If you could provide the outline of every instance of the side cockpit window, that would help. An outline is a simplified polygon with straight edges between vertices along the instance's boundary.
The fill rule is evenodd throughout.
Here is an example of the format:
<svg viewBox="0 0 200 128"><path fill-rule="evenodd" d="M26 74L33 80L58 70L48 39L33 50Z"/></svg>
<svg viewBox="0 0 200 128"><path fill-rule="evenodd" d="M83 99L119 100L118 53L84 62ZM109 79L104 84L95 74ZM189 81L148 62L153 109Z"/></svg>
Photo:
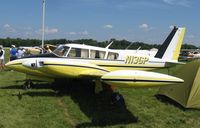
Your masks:
<svg viewBox="0 0 200 128"><path fill-rule="evenodd" d="M110 60L116 60L118 57L119 56L118 53L114 53L110 52L109 51L107 59Z"/></svg>
<svg viewBox="0 0 200 128"><path fill-rule="evenodd" d="M90 52L90 58L95 59L104 59L105 55L105 52L104 51L92 50Z"/></svg>
<svg viewBox="0 0 200 128"><path fill-rule="evenodd" d="M66 56L67 53L69 49L69 47L65 46L61 46L63 45L59 46L52 52L58 56L62 56L60 57Z"/></svg>
<svg viewBox="0 0 200 128"><path fill-rule="evenodd" d="M73 48L71 48L70 53L69 51L68 57L72 58L76 57L79 58L89 58L89 50L87 49Z"/></svg>

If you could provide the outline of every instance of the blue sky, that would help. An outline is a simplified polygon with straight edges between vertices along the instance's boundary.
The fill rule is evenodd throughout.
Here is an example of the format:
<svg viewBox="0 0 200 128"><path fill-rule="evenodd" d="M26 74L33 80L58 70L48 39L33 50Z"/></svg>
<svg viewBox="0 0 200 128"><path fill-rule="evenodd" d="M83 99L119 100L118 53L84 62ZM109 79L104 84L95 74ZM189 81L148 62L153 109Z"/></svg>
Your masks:
<svg viewBox="0 0 200 128"><path fill-rule="evenodd" d="M186 36L184 42L200 46L200 14L199 16L200 8L200 0L46 0L46 20L45 39L55 39L63 38L70 39L91 38L99 41L110 40L111 38L124 39L131 41L142 41L148 43L162 43L170 31L170 26L174 25L181 26L185 26L187 29ZM42 13L42 0L0 0L0 38L12 37L13 38L32 38L41 39Z"/></svg>

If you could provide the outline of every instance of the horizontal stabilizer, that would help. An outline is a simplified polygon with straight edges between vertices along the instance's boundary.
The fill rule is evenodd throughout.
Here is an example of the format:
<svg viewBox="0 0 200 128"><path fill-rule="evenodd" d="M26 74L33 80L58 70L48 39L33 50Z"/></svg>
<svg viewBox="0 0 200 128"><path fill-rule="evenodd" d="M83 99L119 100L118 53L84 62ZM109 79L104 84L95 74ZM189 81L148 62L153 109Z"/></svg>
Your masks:
<svg viewBox="0 0 200 128"><path fill-rule="evenodd" d="M166 64L166 67L170 67L176 65L183 65L187 63L181 62L174 61L176 62L172 61L168 61L164 64Z"/></svg>

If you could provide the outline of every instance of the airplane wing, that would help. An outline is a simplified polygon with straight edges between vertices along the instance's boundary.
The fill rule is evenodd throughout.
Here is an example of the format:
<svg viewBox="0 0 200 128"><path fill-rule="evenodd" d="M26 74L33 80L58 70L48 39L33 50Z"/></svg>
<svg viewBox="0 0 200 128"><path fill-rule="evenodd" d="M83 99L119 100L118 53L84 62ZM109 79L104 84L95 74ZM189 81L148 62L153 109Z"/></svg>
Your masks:
<svg viewBox="0 0 200 128"><path fill-rule="evenodd" d="M169 85L169 84L182 83L185 81L181 79L176 77L164 74L152 72L147 71L131 70L117 70L119 71L105 72L85 72L81 73L81 77L93 79L100 78L101 81L108 84L108 85L122 87L140 88L159 87Z"/></svg>
<svg viewBox="0 0 200 128"><path fill-rule="evenodd" d="M82 77L95 78L101 78L104 74L105 76L106 72L90 72L87 71L80 73L81 78Z"/></svg>
<svg viewBox="0 0 200 128"><path fill-rule="evenodd" d="M126 70L110 71L112 72L106 71L96 71L92 72L89 70L88 70L80 73L80 76L88 78L93 79L99 78L102 82L109 84L107 85L122 87L142 88L157 87L163 86L171 84L179 83L183 83L185 81L181 79L176 77L164 74L153 72L148 71L132 70Z"/></svg>
<svg viewBox="0 0 200 128"><path fill-rule="evenodd" d="M152 72L147 71L131 70L117 70L119 71L114 71L106 74L101 77L101 80L106 83L112 86L128 87L139 88L157 87L163 86L171 84L179 83L183 83L185 81L181 79L176 77L164 74Z"/></svg>

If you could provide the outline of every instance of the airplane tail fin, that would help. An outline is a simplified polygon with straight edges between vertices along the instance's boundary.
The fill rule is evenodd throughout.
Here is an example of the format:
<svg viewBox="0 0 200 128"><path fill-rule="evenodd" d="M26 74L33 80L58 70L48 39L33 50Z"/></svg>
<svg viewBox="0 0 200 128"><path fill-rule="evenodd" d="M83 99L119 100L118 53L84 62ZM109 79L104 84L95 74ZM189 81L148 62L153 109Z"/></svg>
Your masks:
<svg viewBox="0 0 200 128"><path fill-rule="evenodd" d="M178 59L181 47L184 37L186 29L187 28L180 28L174 27L173 29L164 42L159 49L156 55L155 54L155 58L166 59L166 60L177 61Z"/></svg>

